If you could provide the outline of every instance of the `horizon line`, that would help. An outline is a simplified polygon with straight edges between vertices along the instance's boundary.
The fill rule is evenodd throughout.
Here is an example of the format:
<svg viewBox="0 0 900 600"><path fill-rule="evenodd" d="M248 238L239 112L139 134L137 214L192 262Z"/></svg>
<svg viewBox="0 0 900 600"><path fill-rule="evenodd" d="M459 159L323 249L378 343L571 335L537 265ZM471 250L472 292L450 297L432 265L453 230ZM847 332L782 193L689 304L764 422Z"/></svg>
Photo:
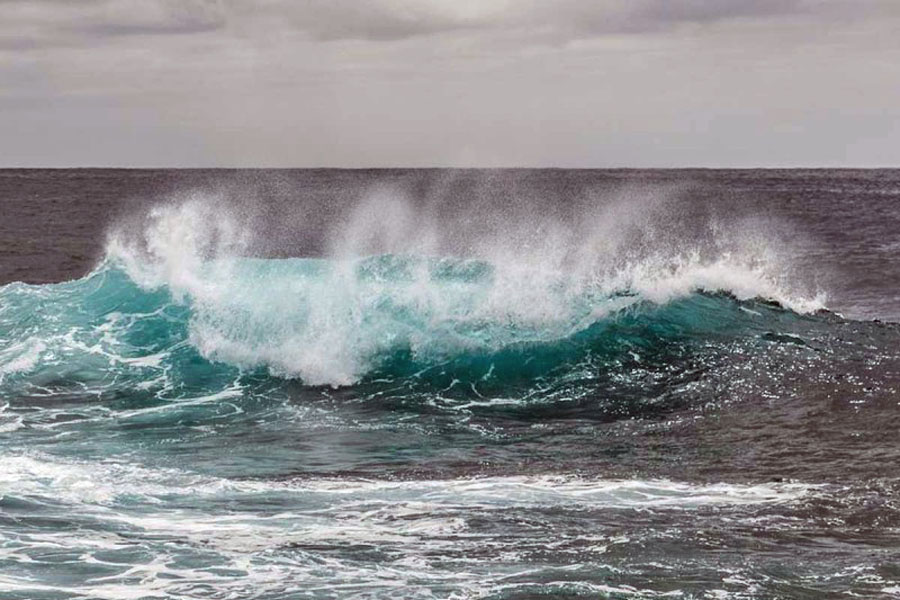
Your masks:
<svg viewBox="0 0 900 600"><path fill-rule="evenodd" d="M16 170L186 170L338 170L342 171L435 170L461 170L484 171L519 170L556 170L579 171L602 170L635 171L662 170L673 171L702 170L717 171L780 170L900 170L900 164L891 166L879 165L855 166L851 165L835 166L811 165L776 166L571 166L491 166L487 167L471 166L448 166L444 165L424 166L248 166L123 166L116 165L38 166L0 166L1 171Z"/></svg>

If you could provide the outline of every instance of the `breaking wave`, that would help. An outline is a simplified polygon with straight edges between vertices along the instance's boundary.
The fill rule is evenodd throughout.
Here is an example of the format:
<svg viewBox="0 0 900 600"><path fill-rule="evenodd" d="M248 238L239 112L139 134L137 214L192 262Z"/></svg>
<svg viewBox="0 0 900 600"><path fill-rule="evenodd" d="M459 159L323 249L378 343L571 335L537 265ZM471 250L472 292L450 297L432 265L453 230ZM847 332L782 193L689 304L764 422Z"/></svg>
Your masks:
<svg viewBox="0 0 900 600"><path fill-rule="evenodd" d="M466 256L440 256L398 248L397 240L412 238L396 232L386 238L397 251L362 256L345 250L314 258L255 258L247 255L253 240L234 220L202 201L154 207L137 233L120 228L111 235L104 261L84 279L39 287L15 283L3 288L2 330L5 335L0 378L40 374L46 379L115 380L121 371L155 369L166 375L166 386L176 385L170 375L194 373L224 365L318 385L345 386L385 376L410 376L428 371L479 379L533 378L575 365L651 355L686 341L759 335L780 328L779 323L822 308L821 299L792 295L769 259L720 244L712 248L690 245L674 253L670 243L662 244L664 250L625 248L617 255L584 254L585 239L568 242L560 252L560 236L548 234L543 243L515 255L513 247L495 247ZM354 240L379 238L353 225ZM157 380L140 372L141 386ZM370 223L371 211L362 213Z"/></svg>

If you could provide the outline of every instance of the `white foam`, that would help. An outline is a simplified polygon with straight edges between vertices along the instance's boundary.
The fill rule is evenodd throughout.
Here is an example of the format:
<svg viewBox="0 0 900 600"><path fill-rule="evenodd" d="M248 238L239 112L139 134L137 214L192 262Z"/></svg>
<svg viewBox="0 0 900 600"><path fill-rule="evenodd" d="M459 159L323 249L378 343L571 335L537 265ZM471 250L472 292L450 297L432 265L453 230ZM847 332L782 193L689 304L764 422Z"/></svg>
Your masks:
<svg viewBox="0 0 900 600"><path fill-rule="evenodd" d="M0 433L6 433L14 431L24 426L24 419L21 415L9 414L5 414L9 407L9 403L0 404Z"/></svg>
<svg viewBox="0 0 900 600"><path fill-rule="evenodd" d="M617 508L642 507L683 509L705 505L735 505L795 501L817 487L792 483L771 483L752 485L730 484L695 484L666 480L602 480L550 475L471 478L401 482L380 480L308 479L292 481L256 481L234 480L201 475L173 469L150 469L137 465L114 462L81 462L61 459L42 454L5 454L0 462L0 494L30 493L51 495L56 498L78 503L110 504L123 495L151 498L212 495L224 492L246 494L284 493L299 495L312 500L319 498L328 506L336 502L356 502L392 504L401 501L431 505L473 505L526 506L575 504Z"/></svg>
<svg viewBox="0 0 900 600"><path fill-rule="evenodd" d="M15 373L23 373L32 370L37 364L42 354L47 348L46 344L41 340L35 337L31 337L21 342L12 345L0 352L0 383L5 376Z"/></svg>
<svg viewBox="0 0 900 600"><path fill-rule="evenodd" d="M190 593L185 585L214 588L220 595L234 597L272 593L290 596L295 582L308 594L315 590L380 597L402 589L405 597L430 597L435 586L475 596L527 588L530 575L541 572L544 590L576 586L586 592L639 593L636 588L572 581L582 566L532 567L521 554L522 537L514 545L498 541L492 561L484 561L485 533L469 528L471 514L492 515L501 511L549 507L588 510L690 511L702 506L735 506L793 502L808 495L816 487L798 484L695 484L662 480L605 480L543 475L400 482L319 478L293 481L241 481L120 462L77 461L35 453L0 455L0 494L29 497L84 522L77 531L59 532L39 529L20 532L0 545L0 561L31 562L45 550L76 555L81 564L96 562L114 574L82 579L61 588L0 573L0 588L28 593L60 591L98 598L177 597ZM586 534L577 539L579 552L603 556L609 546L629 542L624 538ZM368 562L337 552L317 552L317 546L346 549L371 547L383 549L389 558ZM111 562L110 550L133 549L136 542L144 545L153 558L136 564ZM528 543L561 553L542 532ZM497 570L498 559L508 566Z"/></svg>

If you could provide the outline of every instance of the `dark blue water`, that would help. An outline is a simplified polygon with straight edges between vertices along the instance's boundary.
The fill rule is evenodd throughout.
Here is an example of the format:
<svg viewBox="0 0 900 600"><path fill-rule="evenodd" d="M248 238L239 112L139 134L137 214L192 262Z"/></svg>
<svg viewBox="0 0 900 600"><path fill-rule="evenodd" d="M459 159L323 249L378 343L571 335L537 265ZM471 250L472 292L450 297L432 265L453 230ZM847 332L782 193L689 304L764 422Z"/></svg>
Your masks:
<svg viewBox="0 0 900 600"><path fill-rule="evenodd" d="M0 598L807 598L900 596L900 436L900 293L900 171L12 171L0 171L0 247L5 285L0 288Z"/></svg>

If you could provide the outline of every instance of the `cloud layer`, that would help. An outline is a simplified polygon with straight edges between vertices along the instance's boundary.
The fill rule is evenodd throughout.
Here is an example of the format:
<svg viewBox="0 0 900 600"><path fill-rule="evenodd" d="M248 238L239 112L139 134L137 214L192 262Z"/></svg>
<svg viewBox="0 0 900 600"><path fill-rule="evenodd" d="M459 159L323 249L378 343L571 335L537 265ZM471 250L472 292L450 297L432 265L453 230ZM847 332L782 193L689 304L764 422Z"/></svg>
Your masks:
<svg viewBox="0 0 900 600"><path fill-rule="evenodd" d="M895 65L900 63L900 4L890 0L461 0L89 0L0 0L0 165L53 164L355 166L424 165L553 165L570 166L653 165L896 164L900 159L900 109L896 106L900 83Z"/></svg>

